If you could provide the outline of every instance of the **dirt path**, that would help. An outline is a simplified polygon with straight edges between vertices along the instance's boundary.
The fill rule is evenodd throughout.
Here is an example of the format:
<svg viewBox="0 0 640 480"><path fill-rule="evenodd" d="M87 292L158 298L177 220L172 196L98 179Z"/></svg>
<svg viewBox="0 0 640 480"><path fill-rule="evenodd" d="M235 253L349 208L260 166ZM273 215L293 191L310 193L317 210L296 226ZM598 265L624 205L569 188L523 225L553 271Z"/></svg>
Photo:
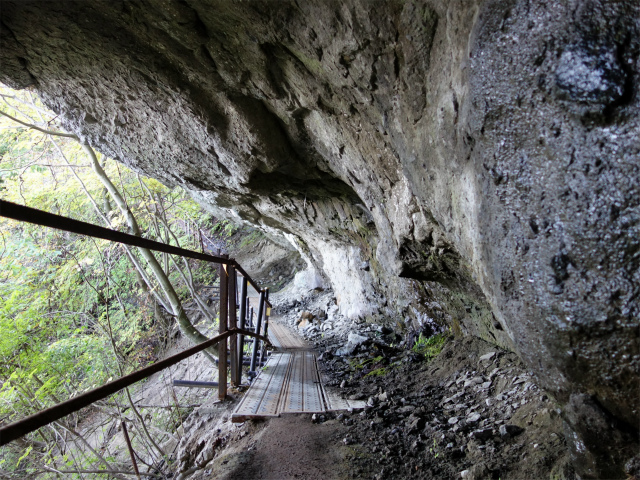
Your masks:
<svg viewBox="0 0 640 480"><path fill-rule="evenodd" d="M251 425L249 434L217 458L201 476L191 478L226 480L285 480L294 479L317 480L345 479L350 472L348 460L354 450L341 442L346 433L346 427L334 419L318 424L312 422L311 415L304 415L288 415Z"/></svg>

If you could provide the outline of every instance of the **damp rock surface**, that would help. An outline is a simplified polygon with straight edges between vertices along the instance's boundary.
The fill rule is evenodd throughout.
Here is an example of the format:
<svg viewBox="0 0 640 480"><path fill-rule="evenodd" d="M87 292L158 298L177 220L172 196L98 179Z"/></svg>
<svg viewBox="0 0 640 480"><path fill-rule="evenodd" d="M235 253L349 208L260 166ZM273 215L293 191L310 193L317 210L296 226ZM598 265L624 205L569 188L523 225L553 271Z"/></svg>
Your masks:
<svg viewBox="0 0 640 480"><path fill-rule="evenodd" d="M549 394L565 407L568 432L577 435L574 455L584 477L622 477L631 451L637 451L639 346L640 244L639 6L634 2L423 1L391 2L236 2L153 0L147 2L2 1L0 39L0 80L16 88L35 88L70 130L102 152L168 184L180 185L210 211L253 225L298 249L308 269L299 284L334 288L339 315L375 323L398 332L454 329L458 334L478 337L518 354ZM627 444L609 455L593 443L604 424L615 433L610 440ZM582 414L596 411L602 420L578 426Z"/></svg>

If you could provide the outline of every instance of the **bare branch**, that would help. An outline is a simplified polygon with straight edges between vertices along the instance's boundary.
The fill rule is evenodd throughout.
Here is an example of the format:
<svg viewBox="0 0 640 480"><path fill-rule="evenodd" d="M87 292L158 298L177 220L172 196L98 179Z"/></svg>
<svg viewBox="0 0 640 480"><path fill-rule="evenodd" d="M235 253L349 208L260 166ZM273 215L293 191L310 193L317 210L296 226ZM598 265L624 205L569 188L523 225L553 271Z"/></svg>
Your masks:
<svg viewBox="0 0 640 480"><path fill-rule="evenodd" d="M120 470L58 470L45 465L43 467L44 469L55 473L64 474L106 474L110 475L117 474L122 474L135 476L137 474L135 472L131 472ZM154 477L161 477L161 475L152 473L146 473L140 472L139 475L141 476Z"/></svg>
<svg viewBox="0 0 640 480"><path fill-rule="evenodd" d="M18 119L0 110L0 114L10 119L15 122L20 124L28 128L33 129L39 131L48 135L60 136L61 137L72 138L79 141L79 138L74 134L67 133L63 132L53 131L42 128L36 125L25 122Z"/></svg>

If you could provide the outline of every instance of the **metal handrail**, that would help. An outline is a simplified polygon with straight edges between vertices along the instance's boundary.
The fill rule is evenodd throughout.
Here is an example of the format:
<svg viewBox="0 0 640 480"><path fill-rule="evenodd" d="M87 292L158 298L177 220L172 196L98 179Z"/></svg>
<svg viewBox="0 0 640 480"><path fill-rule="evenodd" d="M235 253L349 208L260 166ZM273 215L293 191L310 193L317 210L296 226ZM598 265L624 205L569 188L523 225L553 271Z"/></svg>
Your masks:
<svg viewBox="0 0 640 480"><path fill-rule="evenodd" d="M0 199L0 216L16 220L56 229L107 240L147 249L220 264L231 265L246 279L257 292L261 291L258 285L238 263L235 259L222 257L193 251L155 241L92 224L6 201Z"/></svg>
<svg viewBox="0 0 640 480"><path fill-rule="evenodd" d="M239 272L255 290L260 293L260 311L266 313L265 305L272 306L268 301L268 290L260 289L258 285L234 259L196 252L136 236L6 201L0 199L0 216L29 223L157 251L220 264L220 334L191 348L149 366L10 424L0 428L0 446L4 445L78 410L82 409L143 379L214 345L218 344L220 360L219 365L219 378L226 377L227 338L241 335L255 338L254 357L258 339L270 344L266 335L259 335L259 325L255 332L236 327L235 321L236 296L235 279L235 272ZM241 358L234 357L242 354L242 349L235 346L237 339L233 338L232 384L239 384L242 364ZM233 290L229 296L226 288L228 280L227 269L234 275L232 282ZM226 396L226 381L219 380L219 394L222 399ZM232 306L233 310L232 314L233 324L228 329L227 306ZM246 301L246 286L243 290L241 303Z"/></svg>
<svg viewBox="0 0 640 480"><path fill-rule="evenodd" d="M46 409L38 412L6 426L0 428L0 447L18 438L36 430L63 417L88 406L133 384L148 377L224 340L230 336L240 334L257 338L269 343L271 342L265 337L243 329L228 329L226 332L179 353L125 376Z"/></svg>

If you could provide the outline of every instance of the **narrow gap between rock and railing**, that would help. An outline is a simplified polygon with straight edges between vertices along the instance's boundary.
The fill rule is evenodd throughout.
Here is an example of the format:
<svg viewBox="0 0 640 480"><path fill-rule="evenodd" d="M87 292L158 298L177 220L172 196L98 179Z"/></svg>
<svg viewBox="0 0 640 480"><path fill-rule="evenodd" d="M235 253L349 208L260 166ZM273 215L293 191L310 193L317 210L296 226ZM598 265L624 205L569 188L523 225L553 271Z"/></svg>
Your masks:
<svg viewBox="0 0 640 480"><path fill-rule="evenodd" d="M268 338L268 325L271 308L268 289L262 289L235 260L225 255L216 256L189 250L117 231L28 207L0 200L0 216L24 222L156 251L219 264L220 293L219 332L217 336L179 353L46 409L0 428L0 446L8 443L107 397L204 350L218 345L218 385L208 382L208 386L217 386L220 401L227 397L228 368L231 386L240 386L243 364L249 363L249 379L256 375L256 367L262 364L266 345L270 345ZM249 285L259 293L259 299L256 316L248 294ZM246 360L243 354L246 341L245 337L252 338L251 355ZM177 380L176 386L192 386L189 381Z"/></svg>

